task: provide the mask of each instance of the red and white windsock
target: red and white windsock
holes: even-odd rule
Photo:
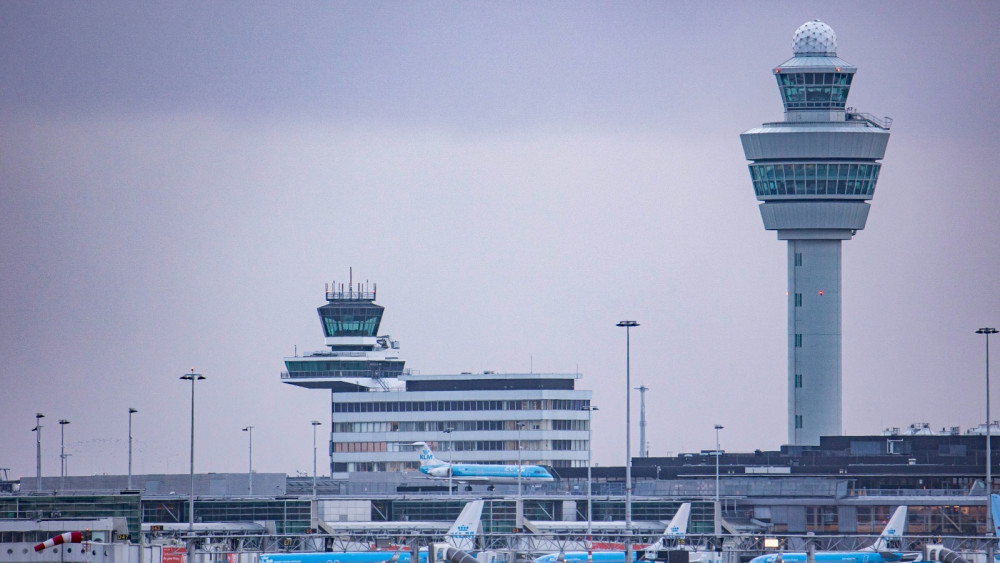
[[[80,531],[73,531],[64,533],[49,539],[41,543],[37,544],[34,549],[37,553],[49,547],[51,547],[65,543],[82,543],[83,539],[83,533]]]

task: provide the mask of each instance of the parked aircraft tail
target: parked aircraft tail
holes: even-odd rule
[[[683,503],[668,524],[663,534],[659,540],[653,544],[645,548],[641,554],[640,558],[646,560],[657,560],[661,559],[660,552],[669,548],[675,548],[679,541],[683,539],[686,535],[691,509],[691,503]]]
[[[437,459],[428,445],[424,442],[416,442],[412,444],[419,449],[420,466],[423,467],[443,465],[447,465],[445,463]]]
[[[1000,537],[1000,495],[996,494],[991,494],[991,509],[992,513],[994,530],[993,531],[995,536]]]
[[[907,515],[907,507],[904,505],[898,507],[873,545],[867,551],[883,552],[901,550],[902,546],[902,542],[901,537],[905,530]]]
[[[464,551],[471,551],[475,549],[475,542],[476,536],[481,532],[481,516],[484,504],[483,500],[475,500],[467,503],[459,516],[447,534],[446,540],[448,544],[457,549]]]

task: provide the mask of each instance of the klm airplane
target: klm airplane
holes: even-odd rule
[[[901,551],[901,537],[905,529],[906,524],[907,506],[899,506],[877,540],[870,547],[857,551],[827,552],[815,552],[814,556],[816,563],[888,563],[913,561],[920,557],[921,553],[907,553]],[[804,563],[807,559],[807,553],[787,553],[783,552],[759,556],[751,560],[750,563]]]
[[[461,483],[489,483],[494,484],[517,483],[519,479],[524,483],[553,482],[555,477],[545,467],[537,465],[498,465],[476,464],[455,464],[442,461],[436,458],[428,445],[423,442],[417,442],[412,445],[419,448],[420,468],[421,472],[433,478],[451,478],[455,481]]]
[[[664,533],[657,542],[643,549],[633,553],[633,561],[645,560],[649,561],[665,559],[664,555],[671,550],[682,550],[688,552],[688,562],[708,563],[719,559],[719,554],[713,551],[700,550],[683,545],[687,530],[691,509],[691,503],[683,503],[668,524]],[[535,563],[587,563],[588,559],[594,563],[624,563],[625,551],[600,551],[592,552],[582,551],[560,552],[543,555],[535,559]]]
[[[392,550],[388,551],[326,552],[312,552],[264,553],[259,556],[258,563],[412,563],[412,554],[408,551]],[[445,540],[451,547],[468,552],[475,548],[475,538],[481,530],[481,517],[484,501],[476,500],[466,504],[458,518],[448,532]],[[416,559],[417,563],[427,563],[427,549],[421,549]]]

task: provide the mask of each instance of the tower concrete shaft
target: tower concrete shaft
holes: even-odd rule
[[[755,192],[765,229],[777,231],[778,240],[788,240],[788,443],[796,445],[818,445],[820,436],[842,433],[841,348],[841,244],[865,227],[873,193],[888,140],[891,118],[879,119],[846,107],[846,100],[857,68],[836,56],[836,36],[830,27],[817,20],[802,25],[793,36],[793,57],[774,69],[785,111],[783,122],[766,123],[740,135]]]

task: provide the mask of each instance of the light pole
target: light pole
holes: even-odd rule
[[[317,492],[317,455],[316,432],[317,427],[321,424],[319,421],[314,420],[310,422],[313,428],[313,488],[312,494],[315,499]]]
[[[251,425],[247,425],[249,426],[243,428],[242,431],[248,432],[249,438],[249,464],[248,468],[249,490],[249,495],[252,496],[253,494],[252,462],[252,431],[254,427]]]
[[[448,435],[448,439],[449,447],[448,446],[449,453],[448,462],[449,460],[448,477],[449,496],[452,496],[452,481],[454,457],[452,451],[453,443],[451,438],[451,434],[454,430],[454,428],[450,427],[443,430],[444,433]]]
[[[518,468],[518,485],[516,507],[516,526],[519,532],[522,526],[523,520],[523,507],[522,484],[522,449],[521,430],[526,424],[522,422],[516,422],[517,432]]]
[[[589,404],[580,408],[587,412],[588,432],[587,487],[587,513],[588,517],[587,524],[587,542],[588,562],[592,561],[592,427],[591,423],[592,419],[592,412],[599,410],[598,407]]]
[[[991,503],[992,482],[991,467],[992,463],[991,452],[991,430],[990,407],[989,374],[989,336],[998,332],[996,328],[990,327],[984,327],[977,330],[976,333],[985,335],[986,347],[986,506],[987,530],[994,530],[995,523],[992,522]]]
[[[626,443],[626,468],[625,501],[625,563],[632,563],[631,542],[631,461],[630,436],[630,328],[640,326],[636,321],[626,320],[618,322],[616,326],[626,328]]]
[[[36,426],[32,431],[36,432],[36,474],[37,490],[42,491],[41,476],[41,447],[40,442],[41,430],[43,427],[40,423],[41,418],[44,418],[45,415],[41,413],[36,413]]]
[[[128,410],[128,474],[127,489],[132,490],[132,443],[133,439],[132,432],[132,415],[138,412],[137,409],[129,407]]]
[[[716,437],[716,442],[715,455],[716,459],[715,478],[716,483],[715,506],[714,511],[715,515],[714,522],[714,533],[717,537],[721,531],[721,524],[719,512],[720,510],[720,480],[719,461],[721,454],[719,439],[719,431],[724,428],[722,425],[716,424],[714,426]]]
[[[191,413],[190,436],[190,487],[189,510],[189,535],[193,535],[194,511],[194,458],[195,416],[195,385],[196,381],[207,379],[203,375],[195,373],[193,368],[191,372],[180,377],[181,380],[187,380],[191,381]],[[193,559],[193,549],[188,549],[188,557]],[[193,547],[193,537],[190,546]]]
[[[60,444],[60,458],[61,462],[60,477],[61,477],[60,484],[60,488],[61,490],[65,489],[66,463],[66,456],[64,443],[64,427],[71,422],[66,419],[59,419],[61,439]]]

